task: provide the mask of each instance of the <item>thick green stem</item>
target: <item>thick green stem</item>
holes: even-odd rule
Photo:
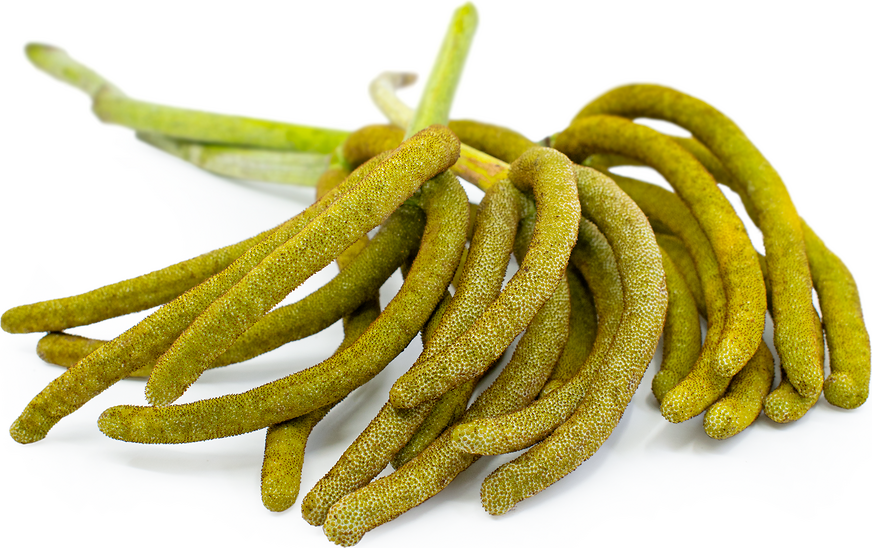
[[[240,179],[308,186],[315,186],[320,176],[329,167],[330,155],[307,152],[268,150],[201,143],[175,139],[159,134],[136,132],[138,139],[207,171],[223,176]]]
[[[477,11],[472,4],[465,4],[455,11],[433,68],[430,75],[418,106],[407,128],[406,136],[407,138],[430,125],[435,124],[447,125],[449,118],[449,112],[478,21]]]
[[[313,127],[185,109],[144,102],[129,97],[102,76],[71,58],[63,49],[41,44],[29,44],[26,48],[26,54],[34,65],[51,75],[87,93],[93,100],[92,108],[101,121],[125,126],[138,131],[163,134],[172,137],[196,141],[287,150],[294,150],[329,154],[346,139],[349,133],[345,131]]]

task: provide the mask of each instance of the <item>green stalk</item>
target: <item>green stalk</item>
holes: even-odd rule
[[[448,125],[450,109],[471,44],[478,20],[477,10],[469,3],[462,6],[455,11],[435,63],[432,69],[418,106],[407,129],[406,138],[433,124]]]
[[[163,134],[170,137],[195,141],[329,154],[346,139],[349,133],[345,131],[313,127],[171,107],[137,100],[127,96],[118,88],[99,74],[71,58],[63,49],[43,44],[27,44],[25,53],[34,65],[49,74],[87,93],[93,100],[93,111],[101,121],[125,126],[138,131]]]
[[[140,140],[207,171],[223,176],[241,179],[315,187],[320,176],[329,168],[330,155],[317,153],[237,147],[180,140],[158,134],[137,132],[136,137]]]

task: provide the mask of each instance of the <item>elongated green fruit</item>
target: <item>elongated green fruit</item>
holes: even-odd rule
[[[438,493],[461,472],[473,463],[479,457],[456,450],[450,444],[451,433],[447,431],[415,458],[393,473],[346,496],[331,508],[324,525],[325,534],[333,542],[343,546],[355,545],[367,531],[394,518]],[[532,401],[544,384],[566,341],[569,316],[569,290],[563,278],[554,294],[539,310],[518,345],[510,361],[492,385],[473,404],[462,419],[467,420],[513,411]]]
[[[394,212],[371,241],[348,266],[329,282],[303,299],[271,311],[233,342],[229,349],[208,365],[210,369],[248,360],[292,341],[304,338],[326,328],[357,308],[374,295],[385,281],[418,246],[426,222],[422,213],[417,207],[401,207]],[[51,333],[40,340],[36,351],[44,361],[70,368],[106,342],[62,333]],[[130,377],[148,377],[153,369],[152,362],[131,373]]]
[[[153,364],[187,326],[216,298],[222,294],[275,248],[298,232],[308,222],[351,187],[377,163],[373,162],[360,168],[324,197],[301,213],[273,230],[261,241],[247,250],[225,269],[153,313],[141,322],[118,337],[101,346],[72,368],[53,381],[31,401],[9,430],[12,437],[20,443],[30,443],[42,439],[53,425],[110,386],[140,368]]]
[[[858,407],[868,397],[869,373],[870,367],[868,333],[864,323],[857,290],[850,272],[837,256],[827,249],[806,223],[802,221],[803,235],[814,288],[820,301],[832,372],[824,384],[824,393],[832,395],[832,404],[847,408]],[[759,227],[761,223],[754,203],[749,197],[746,185],[737,180],[705,146],[695,139],[673,138],[697,157],[720,183],[727,186],[739,194],[752,221]],[[771,284],[767,280],[767,295],[772,303]],[[812,399],[806,397],[798,408],[806,407]],[[827,323],[833,326],[829,331],[826,327]],[[761,268],[766,267],[763,261]]]
[[[530,321],[538,309],[550,295],[563,274],[576,239],[580,214],[575,175],[570,162],[565,156],[551,149],[538,148],[528,151],[512,164],[509,177],[513,184],[523,191],[533,191],[536,197],[537,213],[533,242],[519,269],[482,317],[447,350],[432,359],[415,366],[397,380],[391,390],[390,399],[392,406],[408,408],[438,397],[459,384],[477,376],[501,354]]]
[[[779,423],[791,422],[802,418],[818,401],[820,393],[814,395],[810,397],[802,395],[793,385],[783,366],[781,370],[781,380],[779,384],[765,399],[763,404],[764,413],[772,420]],[[822,325],[817,315],[815,315],[816,327],[823,338]],[[824,349],[821,345],[819,349],[819,363],[823,364],[824,354]]]
[[[332,408],[331,404],[296,418],[268,427],[266,434],[264,456],[261,473],[261,496],[264,507],[273,512],[281,512],[291,507],[298,497],[305,449],[311,431]]]
[[[755,354],[745,367],[733,378],[724,396],[712,405],[706,412],[704,420],[704,428],[707,435],[715,439],[725,439],[733,436],[745,429],[758,418],[763,408],[763,403],[771,388],[774,375],[774,361],[767,344],[763,340]]]
[[[249,249],[268,238],[277,229],[271,229],[239,243],[224,247],[141,276],[106,286],[75,296],[51,300],[15,307],[5,312],[0,320],[3,330],[12,333],[60,331],[78,326],[91,324],[111,318],[148,309],[166,303],[224,269]]]
[[[580,162],[594,152],[618,153],[641,161],[657,170],[675,188],[676,192],[692,211],[706,235],[716,255],[727,295],[727,309],[726,324],[718,344],[722,347],[715,368],[721,376],[730,377],[740,370],[754,353],[762,338],[766,307],[765,288],[756,255],[741,221],[717,186],[716,181],[694,157],[671,139],[654,130],[615,116],[591,115],[576,118],[569,128],[551,138],[555,148],[567,151],[572,158]]]
[[[812,279],[806,254],[800,220],[784,184],[772,166],[732,120],[704,102],[675,90],[659,86],[639,84],[620,87],[606,93],[589,104],[576,116],[576,120],[599,114],[611,114],[633,118],[643,117],[667,120],[688,130],[714,154],[739,183],[744,184],[747,197],[753,205],[763,235],[773,292],[772,306],[775,331],[775,346],[791,381],[801,395],[815,398],[823,386],[822,366],[817,361],[823,344],[815,327],[815,312],[812,302]],[[719,367],[721,374],[728,374],[727,368]]]
[[[669,254],[670,258],[682,276],[693,298],[700,315],[706,317],[706,305],[699,276],[697,273],[693,258],[688,251],[681,239],[673,235],[669,235],[660,233],[655,229],[655,236],[662,252]]]
[[[457,290],[451,316],[446,316],[446,325],[437,331],[440,335],[416,361],[416,365],[443,351],[467,329],[485,312],[486,308],[499,294],[514,241],[516,258],[520,263],[526,254],[529,244],[524,245],[522,250],[518,248],[516,234],[519,223],[530,222],[535,214],[535,206],[506,179],[498,182],[488,189],[482,201],[468,258],[470,268],[459,269],[455,277]],[[465,413],[470,396],[482,376],[478,376],[449,390],[437,400],[432,400],[420,405],[434,408],[406,444],[390,461],[395,470],[419,453]]]
[[[433,409],[410,438],[408,442],[390,459],[391,466],[396,470],[419,454],[438,438],[444,431],[459,420],[465,412],[469,404],[469,400],[482,377],[479,377],[457,386],[445,394],[433,405]],[[423,406],[429,406],[432,402],[426,402]]]
[[[478,454],[499,454],[521,449],[544,437],[570,415],[607,359],[623,314],[623,292],[620,275],[614,254],[606,239],[593,223],[583,219],[580,223],[578,241],[571,257],[572,262],[590,282],[599,318],[593,349],[584,364],[568,382],[562,384],[549,395],[514,413],[467,421],[452,430],[452,443],[461,451]],[[576,395],[576,400],[569,401],[568,395]]]
[[[593,169],[578,167],[578,192],[586,216],[598,224],[613,251],[623,293],[623,312],[605,361],[596,371],[589,389],[585,386],[584,377],[578,374],[563,386],[524,410],[508,415],[461,425],[454,429],[454,441],[460,449],[479,454],[500,454],[527,447],[543,439],[571,415],[584,402],[597,397],[595,390],[612,390],[608,382],[637,382],[653,355],[662,330],[667,306],[666,283],[659,252],[650,227],[642,212],[611,180]],[[586,240],[593,239],[595,233],[582,224]],[[544,460],[538,460],[539,465],[548,466]]]
[[[90,338],[61,332],[53,332],[45,335],[37,344],[37,355],[46,362],[55,365],[68,368],[72,367],[85,357],[108,341]],[[150,376],[152,367],[144,367],[133,372],[128,376],[141,378]]]
[[[404,129],[393,125],[370,125],[363,127],[351,134],[341,147],[343,160],[352,168],[356,168],[380,153],[387,150],[392,150],[401,144],[404,138]]]
[[[329,404],[299,417],[268,427],[266,435],[264,457],[261,474],[261,492],[263,505],[271,511],[284,511],[294,503],[298,495],[306,444],[311,431],[336,404]],[[377,297],[366,302],[359,308],[343,318],[343,324],[345,336],[337,351],[339,352],[353,344],[379,315],[380,307]],[[368,239],[365,235],[337,257],[337,264],[341,270],[347,268],[365,247]],[[342,170],[341,176],[335,177],[329,173],[319,178],[316,190],[316,199],[320,199],[348,175],[348,170]]]
[[[214,359],[232,345],[234,341],[289,293],[311,275],[325,266],[356,240],[382,222],[426,181],[449,168],[459,156],[459,140],[444,126],[432,126],[417,134],[389,153],[363,178],[286,242],[274,250],[203,311],[159,359],[146,387],[146,398],[154,405],[166,405],[178,398]]]
[[[476,221],[476,227],[455,296],[448,303],[437,324],[432,318],[428,325],[436,324],[431,333],[425,332],[425,348],[416,363],[422,362],[448,347],[479,318],[499,293],[508,263],[519,220],[528,209],[525,198],[509,181],[505,180],[485,192]],[[410,409],[398,410],[388,403],[346,450],[340,459],[306,496],[302,504],[303,518],[313,525],[322,525],[329,509],[338,499],[370,482],[408,442],[438,403],[434,400]]]
[[[564,384],[576,374],[584,365],[590,355],[595,344],[597,333],[597,314],[593,296],[576,269],[571,264],[567,267],[566,274],[570,290],[570,299],[571,307],[569,332],[566,346],[554,368],[551,376],[539,396],[540,399]]]
[[[727,299],[715,254],[699,223],[688,208],[677,195],[663,188],[629,178],[615,176],[615,180],[642,210],[649,219],[657,221],[665,226],[682,241],[693,259],[700,281],[706,305],[708,327],[702,351],[690,373],[675,387],[662,398],[661,413],[669,422],[682,422],[701,413],[721,396],[727,388],[731,378],[720,375],[714,365],[718,360],[718,353],[724,351],[719,344],[726,316]]]
[[[187,404],[161,407],[116,406],[105,411],[97,423],[102,432],[113,438],[140,443],[184,443],[240,434],[284,421],[337,401],[381,371],[415,336],[438,303],[453,274],[465,243],[468,214],[467,198],[454,176],[446,173],[425,184],[418,199],[427,216],[427,225],[417,257],[401,290],[367,331],[351,346],[318,365],[247,392]]]
[[[629,402],[652,356],[665,318],[667,302],[664,273],[654,237],[649,225],[645,221],[639,231],[633,230],[643,251],[631,264],[619,262],[623,269],[621,277],[625,293],[625,318],[621,324],[634,323],[640,334],[639,339],[627,340],[619,335],[615,337],[611,355],[615,357],[630,357],[625,361],[613,362],[600,369],[596,378],[575,413],[550,436],[515,460],[501,466],[484,480],[481,490],[482,503],[490,514],[500,514],[509,510],[518,502],[538,492],[572,471],[593,454],[611,433]],[[599,219],[591,208],[587,209],[605,231],[610,222],[617,224],[627,221],[625,215],[615,215],[614,209],[617,204],[610,203],[602,208],[610,211],[609,219]],[[628,251],[623,244],[616,241],[612,246],[616,257]],[[641,319],[627,313],[637,307],[647,308]],[[605,177],[590,169],[586,179],[595,181]],[[644,299],[638,299],[643,295],[634,291],[638,288],[650,288]],[[636,209],[631,218],[639,218],[642,214]],[[623,204],[629,205],[626,196]]]
[[[508,163],[512,163],[526,151],[538,145],[515,131],[503,127],[470,120],[451,120],[448,125],[463,143],[471,147]]]
[[[864,403],[868,397],[870,377],[870,345],[868,332],[864,322],[856,283],[845,265],[823,242],[804,221],[802,225],[815,289],[818,293],[824,330],[829,350],[831,374],[824,383],[824,394],[829,403],[848,409],[856,408]]]
[[[667,392],[680,382],[692,368],[700,352],[701,344],[701,333],[698,312],[692,296],[683,277],[668,255],[661,248],[664,270],[666,274],[669,301],[663,335],[663,355],[660,367],[652,382],[652,390],[658,401],[662,401]]]

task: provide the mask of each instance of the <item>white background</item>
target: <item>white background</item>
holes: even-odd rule
[[[7,2],[0,9],[0,147],[3,153],[0,223],[4,256],[0,273],[0,308],[73,294],[155,269],[241,239],[279,223],[312,201],[312,192],[214,178],[136,141],[128,130],[98,124],[84,95],[37,72],[21,53],[26,41],[53,42],[107,76],[133,97],[176,105],[347,129],[383,120],[366,95],[369,80],[384,69],[428,72],[455,2],[147,2]],[[782,175],[801,214],[853,271],[868,308],[872,293],[872,262],[868,254],[870,186],[870,11],[865,2],[551,2],[478,2],[481,23],[452,114],[507,125],[535,139],[562,129],[581,106],[612,87],[629,82],[660,82],[705,99],[736,120]],[[780,426],[764,418],[733,440],[712,441],[703,434],[700,418],[675,426],[661,419],[649,387],[655,361],[616,431],[600,451],[576,472],[503,517],[492,518],[481,510],[477,494],[482,479],[503,459],[483,459],[432,500],[365,536],[360,546],[557,544],[680,546],[863,544],[869,535],[872,404],[849,412],[822,401],[800,422]],[[94,425],[102,409],[121,403],[144,403],[141,381],[124,381],[59,423],[44,440],[26,447],[0,435],[0,538],[34,546],[86,542],[92,546],[330,546],[320,531],[299,518],[299,504],[279,515],[261,507],[259,487],[263,432],[186,446],[142,446],[106,439]],[[384,401],[391,382],[413,361],[418,342],[320,425],[310,441],[302,488],[303,494],[324,474]],[[336,329],[243,365],[207,373],[184,397],[184,402],[252,387],[327,357],[342,334]],[[10,425],[32,396],[61,371],[34,356],[38,335],[1,335],[0,342],[0,422]],[[130,317],[72,331],[99,338],[117,335],[137,319]],[[413,105],[421,85],[402,94]]]

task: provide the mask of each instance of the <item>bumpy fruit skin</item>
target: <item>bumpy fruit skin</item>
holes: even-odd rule
[[[310,276],[334,260],[340,253],[366,233],[379,225],[398,207],[416,192],[424,182],[445,171],[459,158],[459,140],[445,126],[431,126],[413,136],[389,153],[363,177],[291,237],[271,251],[223,293],[212,301],[179,335],[160,357],[146,386],[146,398],[154,405],[166,405],[178,398],[199,376],[208,364],[232,345],[235,340]]]
[[[574,120],[601,114],[609,114],[631,118],[642,117],[666,120],[688,130],[716,156],[737,182],[744,183],[744,193],[753,210],[763,235],[769,274],[772,285],[772,311],[775,329],[775,347],[792,384],[802,396],[817,398],[823,386],[823,368],[820,359],[823,341],[816,327],[816,313],[812,301],[812,279],[807,258],[800,218],[779,175],[736,124],[722,113],[702,101],[672,89],[660,86],[640,84],[620,87],[606,93],[584,107]],[[727,374],[726,368],[719,367],[721,374]]]
[[[727,312],[724,329],[718,345],[722,347],[713,366],[719,375],[729,379],[743,367],[755,352],[762,337],[766,308],[765,288],[756,253],[741,221],[711,175],[692,155],[670,138],[652,129],[616,116],[598,115],[578,116],[567,129],[552,138],[553,146],[568,153],[573,160],[582,162],[593,153],[609,153],[627,156],[655,169],[666,179],[699,222],[717,257],[719,270],[723,275],[727,301]]]
[[[529,323],[536,312],[550,296],[564,272],[577,236],[580,209],[576,188],[576,178],[571,163],[562,153],[546,148],[536,148],[527,151],[513,163],[509,171],[509,179],[520,191],[533,192],[536,202],[536,221],[533,239],[518,271],[480,319],[444,352],[423,363],[417,365],[398,379],[390,390],[390,403],[396,407],[409,408],[440,396],[455,386],[478,376],[501,355],[511,342]]]
[[[421,363],[445,350],[476,321],[499,294],[508,264],[519,221],[530,209],[526,199],[506,178],[486,191],[476,218],[476,226],[465,264],[454,296],[443,300],[446,305],[438,319],[431,318],[424,332],[425,347],[415,364]],[[388,403],[343,454],[341,458],[304,498],[302,505],[303,518],[314,525],[322,525],[331,506],[342,497],[365,485],[381,472],[392,458],[404,447],[428,416],[435,412],[437,401],[433,400],[405,410],[396,409]]]
[[[680,239],[673,235],[669,235],[660,233],[655,228],[655,236],[662,252],[669,254],[670,258],[682,276],[694,300],[700,315],[707,316],[704,297],[701,283],[692,257]]]
[[[271,511],[279,512],[287,509],[295,502],[299,492],[305,450],[309,436],[313,429],[336,403],[325,406],[293,419],[272,425],[267,430],[261,476],[261,495],[264,506]],[[343,317],[344,339],[337,350],[339,352],[354,343],[378,316],[381,311],[377,292],[373,297]],[[347,168],[335,167],[323,172],[316,186],[316,200],[320,200],[331,190],[340,184],[351,173]],[[364,235],[335,258],[340,271],[346,271],[372,242]],[[385,151],[373,149],[373,156]],[[388,222],[401,217],[392,215]],[[382,225],[381,235],[386,225]]]
[[[99,288],[80,295],[14,307],[3,313],[0,325],[4,331],[11,333],[26,333],[60,331],[144,310],[167,303],[225,268],[251,248],[268,238],[275,229],[271,229],[246,240],[201,255],[141,276]]]
[[[612,248],[606,238],[593,223],[583,219],[579,225],[579,238],[571,260],[581,271],[590,284],[599,317],[596,338],[590,355],[574,376],[557,388],[549,395],[514,413],[466,421],[453,429],[452,442],[458,449],[475,454],[501,454],[523,449],[542,439],[568,418],[584,396],[591,383],[610,356],[610,350],[621,323],[624,307],[623,292],[620,273]]]
[[[337,401],[382,370],[411,340],[423,326],[451,280],[465,244],[468,218],[467,197],[454,176],[445,172],[423,186],[418,200],[427,215],[427,223],[419,252],[402,288],[373,325],[354,344],[316,366],[247,392],[188,404],[163,407],[117,406],[104,412],[97,424],[104,433],[114,438],[142,443],[183,443],[233,435],[254,430],[292,418]]]
[[[328,538],[339,545],[349,546],[357,543],[365,533],[375,527],[393,519],[444,489],[457,475],[477,460],[478,456],[460,451],[450,444],[451,434],[450,428],[417,456],[395,472],[345,496],[330,509],[324,524],[324,531]],[[490,387],[473,402],[461,421],[510,412],[528,404],[542,388],[566,343],[570,310],[568,285],[563,278],[550,299],[539,310],[521,338],[510,361]]]
[[[680,382],[692,368],[700,352],[701,344],[701,333],[697,308],[691,293],[684,278],[667,253],[661,247],[661,252],[667,283],[669,301],[664,328],[663,354],[660,368],[652,382],[652,390],[658,401],[662,401],[667,392]]]
[[[831,373],[824,383],[824,395],[829,403],[847,409],[859,407],[868,399],[870,378],[870,345],[869,336],[863,318],[857,286],[850,272],[844,264],[803,221],[802,225],[815,289],[820,302],[823,326],[829,352]]]
[[[570,288],[571,311],[569,332],[567,344],[548,381],[539,396],[540,399],[567,382],[584,367],[594,347],[597,335],[597,312],[593,297],[590,290],[574,266],[570,264],[566,271],[567,280]],[[616,307],[619,311],[623,307]]]
[[[727,439],[742,431],[757,419],[764,407],[764,401],[771,388],[774,376],[774,360],[767,344],[763,340],[753,358],[732,380],[724,396],[711,406],[706,412],[704,420],[704,428],[707,435],[715,439]]]
[[[609,239],[620,271],[624,294],[624,315],[612,345],[608,362],[601,367],[575,412],[547,438],[516,459],[501,466],[484,480],[481,490],[482,504],[490,514],[503,514],[522,500],[544,489],[575,469],[596,452],[616,426],[634,393],[655,351],[664,323],[668,301],[665,275],[654,235],[643,213],[612,181],[597,171],[578,167],[579,193],[586,212]]]

